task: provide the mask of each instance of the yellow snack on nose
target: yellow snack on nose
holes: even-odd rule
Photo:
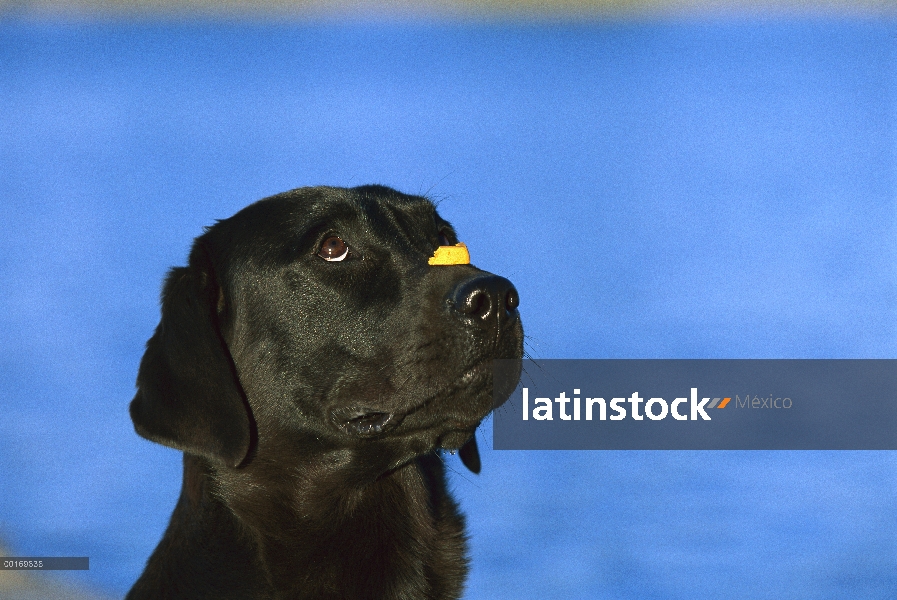
[[[470,264],[470,256],[465,243],[459,243],[453,246],[441,246],[437,248],[433,256],[428,259],[428,264],[433,265],[451,265]]]

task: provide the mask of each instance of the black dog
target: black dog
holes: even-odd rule
[[[492,359],[522,357],[522,333],[517,292],[508,280],[463,264],[432,266],[428,261],[439,247],[457,244],[456,234],[428,200],[378,186],[351,188],[303,188],[259,201],[209,229],[193,243],[188,266],[171,270],[163,289],[161,319],[142,360],[130,413],[139,435],[184,451],[183,489],[167,531],[127,598],[439,599],[460,597],[467,568],[463,520],[446,488],[440,449],[459,449],[464,464],[477,473],[481,464],[472,433],[493,407]]]

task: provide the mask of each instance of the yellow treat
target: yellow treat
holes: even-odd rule
[[[459,243],[453,246],[441,246],[437,248],[433,256],[429,258],[428,263],[431,265],[451,265],[470,264],[470,256],[465,243]]]

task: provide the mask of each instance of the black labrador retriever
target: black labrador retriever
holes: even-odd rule
[[[162,293],[161,320],[143,355],[130,414],[140,436],[184,451],[183,489],[168,528],[127,598],[428,599],[459,598],[468,566],[463,519],[447,491],[441,451],[459,449],[462,462],[476,473],[481,468],[473,431],[494,406],[492,359],[521,359],[523,336],[516,291],[508,280],[472,267],[450,224],[441,218],[429,200],[380,186],[350,188],[304,188],[263,199],[207,229],[193,244],[188,266],[172,269]],[[446,246],[461,253],[461,259],[434,260]]]

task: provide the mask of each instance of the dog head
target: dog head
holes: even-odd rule
[[[457,260],[434,266],[430,260],[438,248],[457,244],[457,236],[430,201],[376,185],[350,189],[303,188],[261,200],[211,227],[193,243],[188,266],[171,270],[163,289],[161,319],[142,359],[130,412],[138,433],[148,439],[203,457],[221,466],[238,467],[275,444],[301,452],[363,450],[378,470],[389,470],[437,448],[460,449],[463,462],[476,472],[480,463],[472,433],[493,407],[492,359],[522,357],[522,334],[517,292],[509,281]]]

